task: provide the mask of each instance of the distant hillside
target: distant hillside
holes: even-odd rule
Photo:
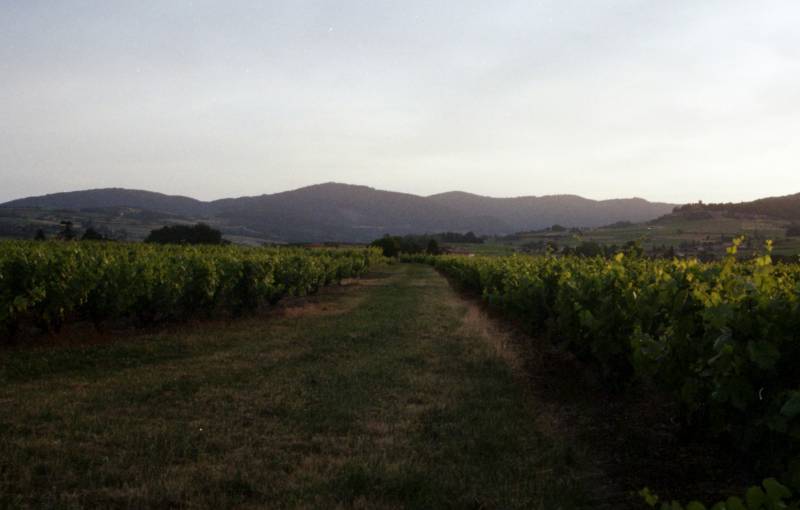
[[[555,195],[538,197],[494,198],[481,196],[460,192],[450,192],[428,197],[434,202],[447,206],[465,216],[475,215],[479,210],[481,215],[501,219],[508,229],[515,232],[541,228],[558,224],[568,227],[595,227],[622,221],[638,222],[649,221],[672,210],[675,205],[663,203],[652,203],[639,198],[596,201],[573,195]]]
[[[506,230],[510,227],[497,218],[480,218],[466,217],[448,207],[428,198],[409,194],[377,190],[367,187],[331,183],[312,186],[278,194],[217,201],[212,204],[217,214],[229,221],[240,223],[251,228],[260,228],[290,240],[370,240],[386,233],[400,234],[419,233],[448,230],[459,231],[471,230],[488,233]]]
[[[174,214],[195,217],[202,217],[209,213],[208,203],[203,202],[189,197],[167,195],[155,192],[117,188],[106,188],[80,191],[56,193],[41,196],[18,199],[0,205],[6,207],[26,208],[31,207],[54,209],[76,210],[98,208],[106,208],[129,207],[157,212]]]
[[[759,199],[752,202],[707,204],[699,203],[685,205],[676,209],[677,213],[720,212],[734,214],[751,215],[768,217],[777,219],[792,220],[800,220],[800,193],[791,195]]]
[[[104,208],[127,207],[192,218],[208,218],[233,228],[243,228],[250,232],[258,232],[266,238],[290,241],[368,241],[387,233],[402,234],[450,231],[471,231],[481,234],[506,234],[519,231],[540,229],[557,223],[564,226],[592,227],[623,221],[638,222],[652,220],[673,210],[674,204],[652,203],[638,198],[600,201],[569,195],[535,197],[495,198],[459,192],[453,192],[424,197],[410,194],[378,190],[369,187],[334,183],[327,183],[275,194],[236,198],[205,202],[182,196],[172,196],[145,191],[113,188],[60,193],[11,201],[0,207],[81,210]]]

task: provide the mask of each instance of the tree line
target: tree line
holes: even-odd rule
[[[229,242],[223,239],[221,231],[215,229],[204,223],[198,223],[194,225],[171,225],[152,230],[145,239],[144,243],[167,244],[210,245],[229,244]],[[111,237],[103,234],[91,226],[86,228],[82,234],[76,229],[72,221],[61,221],[61,231],[54,235],[54,239],[69,241],[77,240],[86,241],[114,241]],[[47,240],[47,236],[43,229],[39,228],[35,233],[34,240],[41,241]]]

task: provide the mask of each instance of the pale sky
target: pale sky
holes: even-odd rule
[[[495,196],[577,194],[598,199],[636,196],[663,201],[737,201],[800,192],[800,7],[798,0],[546,1],[352,1],[0,0],[0,201],[58,191],[118,186],[210,199],[277,192],[330,180],[421,194],[460,190]]]

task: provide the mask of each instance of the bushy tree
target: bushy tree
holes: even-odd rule
[[[427,235],[418,236],[416,235],[408,235],[403,237],[387,235],[372,242],[371,246],[378,247],[382,249],[384,257],[395,257],[401,253],[410,254],[417,254],[421,253],[438,254],[442,252],[435,238]]]
[[[212,228],[208,225],[203,223],[199,223],[193,226],[177,225],[167,226],[151,231],[144,242],[163,244],[223,244],[223,241],[221,232]]]
[[[106,240],[107,238],[98,232],[94,228],[90,227],[86,229],[86,230],[81,238],[83,240]]]
[[[387,235],[382,238],[376,240],[371,243],[372,246],[381,248],[385,257],[396,257],[400,252],[401,238]]]
[[[603,247],[596,242],[592,241],[584,241],[576,247],[574,251],[576,255],[588,257],[592,257],[605,255],[605,251]]]
[[[479,238],[472,231],[468,231],[464,236],[464,241],[468,243],[473,243],[477,244],[483,242],[483,240]]]
[[[59,223],[64,227],[60,233],[59,237],[64,240],[72,240],[77,236],[74,230],[72,221],[66,220]]]
[[[644,257],[644,249],[640,240],[632,241],[627,242],[624,246],[624,250],[627,255],[634,257]]]

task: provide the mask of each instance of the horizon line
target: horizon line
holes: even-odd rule
[[[597,202],[603,202],[619,200],[643,200],[649,203],[658,204],[683,205],[697,202],[676,202],[656,200],[652,200],[639,196],[618,197],[610,198],[594,198],[574,193],[555,193],[539,195],[532,194],[509,196],[491,196],[458,189],[452,189],[427,195],[375,187],[367,184],[358,184],[335,181],[326,181],[278,191],[249,195],[227,196],[207,200],[183,194],[175,194],[151,189],[116,186],[81,188],[41,193],[37,195],[30,195],[11,198],[0,203],[1,206],[15,201],[69,193],[112,190],[139,191],[158,194],[171,197],[189,199],[204,203],[211,203],[216,201],[277,195],[302,190],[308,188],[330,185],[336,185],[366,188],[376,191],[403,194],[423,198],[427,198],[454,193],[461,193],[477,197],[501,200],[528,198],[574,197]],[[711,203],[738,203],[736,202],[707,202]]]

